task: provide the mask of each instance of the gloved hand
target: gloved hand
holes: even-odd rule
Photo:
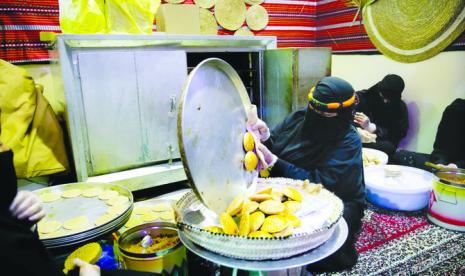
[[[268,127],[265,122],[258,118],[256,107],[255,105],[251,105],[251,108],[248,110],[247,115],[248,119],[247,124],[248,130],[254,133],[255,136],[261,141],[266,141],[270,136],[270,131]]]
[[[100,267],[96,265],[93,265],[78,258],[77,258],[73,260],[73,262],[78,268],[79,266],[79,275],[82,276],[100,276],[101,274]]]
[[[45,215],[44,211],[43,211],[40,199],[33,193],[29,191],[19,191],[16,195],[14,199],[9,208],[11,214],[15,217],[20,220],[24,220],[26,219],[31,222],[35,223],[42,219]]]
[[[274,165],[278,159],[278,157],[271,152],[267,147],[260,143],[260,144],[257,145],[257,151],[260,151],[263,156],[265,161],[269,167],[275,166]]]
[[[437,165],[445,169],[456,169],[458,168],[456,164],[452,163],[447,164],[449,165],[437,164]]]
[[[376,125],[370,122],[370,120],[368,116],[361,112],[356,112],[355,116],[354,117],[354,122],[364,129],[370,132],[370,133],[374,133],[376,130]]]

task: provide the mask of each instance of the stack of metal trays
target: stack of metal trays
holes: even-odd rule
[[[130,217],[133,207],[133,197],[131,191],[121,186],[107,183],[73,183],[49,187],[34,191],[43,201],[43,206],[46,216],[38,224],[39,237],[46,248],[54,248],[65,247],[78,244],[105,236],[117,230],[123,226]]]

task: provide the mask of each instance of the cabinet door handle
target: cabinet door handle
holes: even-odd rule
[[[171,96],[170,99],[170,113],[174,113],[176,110],[176,98],[175,96]]]

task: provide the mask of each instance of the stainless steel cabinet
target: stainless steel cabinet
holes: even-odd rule
[[[59,35],[51,55],[57,57],[53,72],[57,72],[58,85],[62,86],[66,99],[66,119],[70,140],[73,161],[78,181],[112,182],[126,186],[132,190],[137,190],[164,184],[187,180],[179,158],[177,135],[177,116],[178,100],[189,70],[203,59],[220,55],[238,64],[238,71],[244,75],[244,79],[252,97],[260,104],[264,89],[263,70],[263,51],[276,48],[276,37],[192,36],[188,36],[153,34],[155,35]]]
[[[289,113],[307,105],[307,96],[310,88],[316,84],[320,79],[331,74],[331,49],[320,47],[318,48],[289,48],[283,49],[267,50],[264,55],[265,65],[265,78],[266,86],[264,98],[264,106],[263,111],[264,119],[271,128],[283,120]]]

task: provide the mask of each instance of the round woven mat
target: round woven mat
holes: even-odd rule
[[[408,63],[415,62],[427,59],[439,53],[458,37],[465,29],[465,0],[379,0],[365,6],[363,10],[364,25],[370,39],[383,54],[395,60]]]

